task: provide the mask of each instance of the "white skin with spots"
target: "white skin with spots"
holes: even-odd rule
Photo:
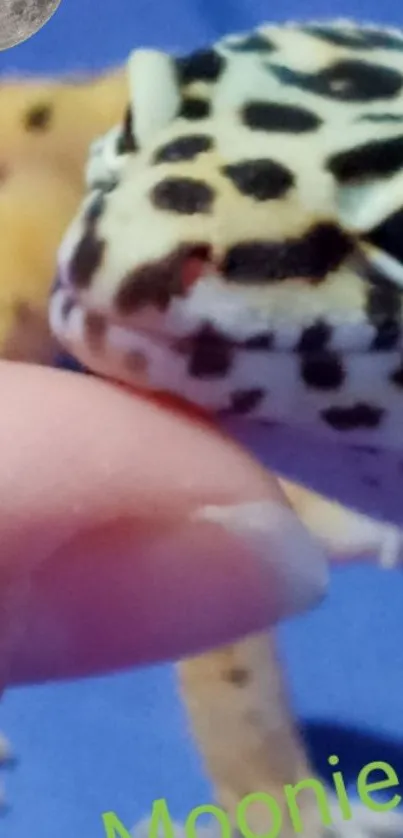
[[[242,423],[276,423],[264,430],[267,464],[281,473],[364,513],[398,525],[402,524],[403,456],[403,388],[400,384],[403,272],[395,228],[384,231],[381,243],[370,234],[400,209],[403,181],[403,86],[403,40],[400,33],[389,33],[391,44],[356,48],[332,43],[330,38],[294,26],[261,28],[259,36],[268,48],[240,50],[241,39],[221,42],[215,49],[224,65],[215,81],[194,81],[196,70],[178,84],[170,55],[145,50],[134,51],[129,62],[132,102],[131,139],[137,150],[116,151],[123,127],[114,128],[91,148],[87,171],[88,194],[59,251],[59,282],[50,304],[51,325],[58,338],[89,368],[127,383],[175,393],[212,412],[229,411],[239,394],[253,396],[242,416]],[[293,185],[266,199],[240,191],[222,168],[256,160],[273,163],[291,174]],[[152,287],[163,260],[171,258],[181,248],[190,248],[192,257],[195,246],[209,246],[209,255],[198,263],[198,273],[182,292],[187,259],[176,268],[176,288],[162,309],[144,286]],[[187,210],[153,204],[151,193],[168,179],[196,179],[214,195],[205,212],[203,195]],[[243,106],[258,98],[263,106],[274,103],[294,112],[297,128],[258,129],[245,125],[239,115]],[[89,270],[84,282],[74,283],[73,257],[88,228],[86,215],[102,199],[104,205],[91,225],[96,240],[102,242],[102,255]],[[272,265],[267,255],[261,275],[250,261],[226,274],[222,270],[235,247],[257,241],[276,247]],[[234,345],[212,370],[206,357],[217,352],[207,333],[200,353],[205,371],[189,372],[195,334],[206,326]],[[191,159],[172,158],[155,165],[155,154],[177,140],[202,135],[212,146]],[[210,115],[197,121],[175,117],[181,102],[191,95],[210,100]],[[327,343],[303,354],[295,350],[304,333],[319,324],[328,330]],[[325,93],[301,88],[301,73],[315,79],[336,65],[348,68],[333,73]],[[107,326],[101,342],[89,340],[85,324],[88,313],[102,316]],[[286,259],[280,248],[307,238],[320,225],[331,228],[304,248]],[[380,142],[375,163],[360,163],[359,147]],[[359,77],[357,61],[381,75],[378,86]],[[270,335],[271,349],[239,345]],[[279,67],[294,72],[297,83],[279,80]],[[353,176],[341,157],[354,150]],[[319,458],[328,462],[325,471],[311,467]],[[378,164],[383,153],[392,162],[390,168]],[[131,304],[127,304],[128,277],[131,282]],[[140,277],[151,266],[155,276]],[[141,280],[143,299],[135,293]],[[368,84],[377,92],[368,97]],[[183,337],[180,352],[174,343]],[[352,446],[365,447],[353,455]],[[353,39],[363,37],[352,29]]]

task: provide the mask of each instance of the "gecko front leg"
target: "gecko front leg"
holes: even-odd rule
[[[290,821],[284,795],[284,787],[314,776],[307,759],[289,708],[280,665],[277,659],[274,636],[264,633],[191,659],[181,661],[178,665],[180,685],[199,747],[204,758],[209,776],[213,783],[218,804],[226,810],[235,828],[237,805],[250,793],[263,792],[274,797],[282,812],[282,837],[290,838],[296,834]],[[321,831],[320,815],[311,792],[301,794],[301,810],[307,838],[319,838]],[[247,819],[250,829],[258,834],[267,833],[271,817],[267,805],[253,802],[248,809]]]
[[[248,805],[246,817],[249,835],[288,838],[294,838],[296,833],[306,838],[403,838],[403,818],[393,812],[374,812],[357,802],[351,801],[351,818],[346,818],[332,789],[322,786],[326,806],[320,806],[312,782],[301,789],[298,784],[316,779],[290,708],[283,676],[283,668],[278,660],[273,633],[262,633],[239,642],[180,662],[178,668],[182,696],[187,707],[195,736],[213,786],[217,803],[227,811],[235,834],[240,834],[237,810],[242,800],[251,794],[262,793],[273,798],[281,814],[281,823],[268,804],[256,801]],[[200,828],[200,834],[210,838],[220,838],[222,831],[215,822],[210,829]],[[289,798],[285,793],[285,786],[295,787]],[[289,804],[290,799],[295,802],[293,813]]]

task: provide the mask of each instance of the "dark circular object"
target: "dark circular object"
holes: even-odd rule
[[[178,214],[189,215],[200,213],[207,213],[211,211],[214,200],[214,193],[211,187],[203,181],[184,177],[171,177],[162,180],[154,186],[151,195],[151,199],[154,205],[157,209],[174,212]]]

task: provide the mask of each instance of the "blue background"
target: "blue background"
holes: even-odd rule
[[[184,712],[175,695],[175,682],[171,667],[165,666],[80,682],[9,691],[0,710],[0,726],[11,737],[21,763],[6,778],[11,809],[0,825],[0,833],[8,838],[73,838],[105,838],[100,813],[114,809],[128,828],[149,812],[153,799],[165,796],[175,817],[185,817],[191,807],[209,799],[210,789],[187,733]],[[308,742],[319,771],[324,768],[328,754],[339,754],[340,768],[352,785],[361,767],[372,760],[387,760],[403,779],[403,714],[401,697],[403,684],[403,576],[400,572],[383,573],[371,567],[334,571],[329,599],[314,613],[291,622],[278,633],[289,673],[294,704],[305,727]],[[60,9],[44,30],[26,43],[0,55],[0,69],[36,72],[102,68],[124,59],[127,52],[136,45],[145,44],[176,49],[189,49],[232,29],[247,28],[268,17],[266,0],[194,0],[190,4],[177,0],[63,0]],[[276,17],[349,16],[398,24],[403,22],[398,0],[362,4],[349,0],[330,5],[319,0],[299,5],[291,0],[282,0],[282,12]]]

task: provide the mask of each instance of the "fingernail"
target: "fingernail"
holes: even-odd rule
[[[326,590],[328,581],[328,568],[326,554],[318,542],[308,532],[291,509],[284,505],[271,501],[265,500],[227,506],[209,505],[197,511],[195,518],[220,525],[234,537],[243,542],[248,551],[261,560],[263,569],[269,570],[272,579],[274,574],[281,584],[282,610],[285,616],[301,612],[317,604],[322,598]]]

